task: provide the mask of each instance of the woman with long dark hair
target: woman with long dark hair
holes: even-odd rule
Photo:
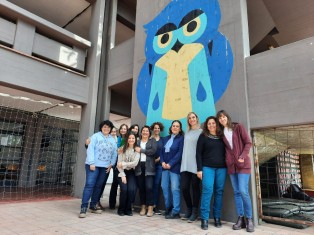
[[[140,156],[138,152],[135,151],[136,143],[136,137],[133,133],[129,133],[126,137],[127,143],[124,144],[122,153],[118,157],[117,168],[119,172],[118,179],[120,187],[120,198],[119,202],[118,215],[122,216],[126,215],[133,216],[132,209],[132,203],[134,199],[136,192],[136,183],[135,168],[138,164]]]
[[[251,171],[251,165],[249,153],[252,143],[249,135],[242,124],[238,123],[233,123],[229,114],[225,111],[221,110],[216,115],[223,130],[223,139],[225,143],[226,149],[226,162],[232,185],[233,189],[236,208],[238,216],[238,220],[233,226],[233,230],[239,230],[242,228],[246,228],[247,232],[254,232],[254,225],[252,219],[252,205],[250,196],[249,191],[249,182]],[[246,216],[246,220],[244,219],[244,215]]]
[[[201,216],[201,228],[207,231],[208,227],[208,221],[210,213],[210,203],[213,193],[214,195],[213,210],[213,214],[215,227],[221,227],[221,213],[224,189],[227,172],[225,161],[225,146],[223,141],[221,138],[221,134],[218,123],[215,117],[211,116],[206,119],[203,128],[203,132],[199,137],[197,143],[196,153],[197,165],[197,175],[202,181],[202,192],[200,212]]]

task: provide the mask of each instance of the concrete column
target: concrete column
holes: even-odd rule
[[[84,146],[85,140],[88,136],[92,135],[98,127],[98,123],[95,123],[96,111],[98,100],[98,89],[100,77],[101,61],[103,41],[104,27],[104,22],[106,17],[105,10],[107,6],[106,0],[97,0],[92,7],[92,14],[90,26],[89,39],[91,41],[92,45],[88,52],[87,65],[87,78],[85,78],[89,80],[89,86],[85,88],[88,89],[89,97],[88,104],[82,107],[82,113],[80,127],[80,131],[78,153],[76,167],[74,175],[74,196],[81,197],[83,189],[85,182],[85,167],[86,151]]]
[[[13,48],[16,50],[24,53],[30,55],[32,54],[33,45],[35,33],[35,26],[29,24],[19,19],[17,22],[17,26],[16,31]]]
[[[109,21],[110,27],[109,26],[110,43],[110,49],[112,49],[115,45],[116,26],[117,12],[118,0],[112,0],[110,9],[111,13],[110,22]]]

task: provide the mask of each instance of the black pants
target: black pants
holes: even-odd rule
[[[127,184],[122,183],[122,181],[121,177],[118,177],[118,181],[120,186],[120,197],[119,204],[118,213],[132,213],[132,209],[131,204],[132,206],[132,201],[134,200],[136,191],[136,179],[135,174],[133,169],[131,170],[124,170],[125,174],[126,174]]]
[[[114,167],[113,172],[113,180],[111,186],[109,198],[109,207],[111,208],[115,208],[116,204],[117,191],[119,183],[118,178],[119,171],[118,170],[116,167]]]
[[[154,181],[154,176],[152,175],[145,176],[145,162],[141,162],[141,171],[142,171],[141,175],[137,176],[138,187],[139,189],[139,193],[141,205],[145,205],[152,206],[154,205],[154,193],[153,189]]]
[[[106,178],[103,184],[102,184],[100,193],[98,197],[98,202],[100,202],[100,198],[102,197],[106,184],[109,177],[109,173],[107,173],[106,176]]]
[[[196,174],[190,172],[184,171],[185,172],[181,172],[181,186],[183,197],[186,203],[187,208],[191,208],[193,207],[197,208],[199,207],[200,199],[200,194],[201,196],[200,189],[200,180],[197,176]],[[192,201],[191,195],[191,191],[190,185],[192,188],[192,195],[193,199]]]

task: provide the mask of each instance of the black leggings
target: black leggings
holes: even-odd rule
[[[185,172],[181,172],[181,186],[183,197],[186,203],[187,208],[193,208],[191,207],[197,208],[199,207],[200,199],[200,194],[201,196],[200,189],[200,180],[197,176],[196,174],[190,172],[184,171]],[[191,197],[190,185],[192,188],[192,193],[193,201]]]
[[[154,181],[154,177],[153,175],[149,175],[145,176],[145,162],[141,162],[141,171],[142,171],[141,175],[137,176],[138,187],[139,189],[139,193],[141,204],[142,205],[154,206],[154,193],[153,189]]]
[[[111,186],[109,198],[109,207],[111,208],[115,208],[116,205],[117,191],[119,183],[118,178],[119,171],[118,170],[116,167],[114,167],[113,172],[113,180]]]

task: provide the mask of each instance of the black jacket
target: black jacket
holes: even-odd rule
[[[155,157],[156,157],[158,153],[156,153],[157,147],[157,143],[155,139],[154,138],[150,138],[146,144],[146,149],[141,149],[140,154],[142,154],[142,153],[146,154],[145,171],[145,176],[150,175],[155,175]],[[135,169],[135,175],[137,176],[141,175],[141,160],[139,160],[139,162]],[[140,146],[140,144],[141,140],[138,141],[138,146]]]

